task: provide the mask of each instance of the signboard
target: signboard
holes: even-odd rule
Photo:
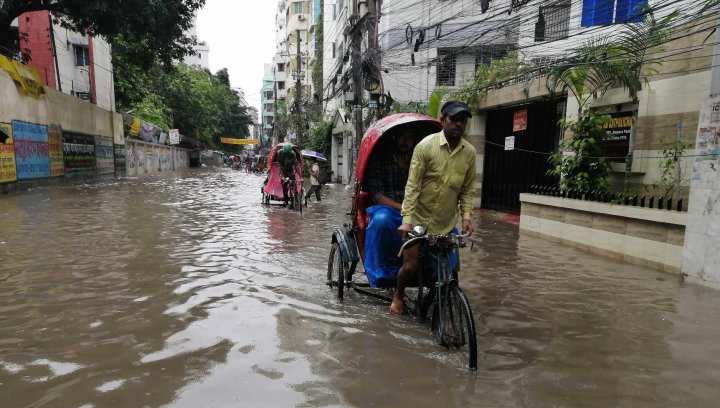
[[[180,142],[180,137],[179,130],[177,129],[172,129],[170,130],[169,131],[169,144],[172,145],[178,145]]]
[[[12,125],[14,138],[14,148],[16,160],[17,176],[19,180],[50,177],[50,167],[47,126],[17,121],[12,121]]]
[[[50,165],[50,173],[51,177],[56,177],[64,175],[65,171],[64,170],[63,145],[62,132],[60,125],[48,125],[48,145]]]
[[[96,136],[95,139],[95,148],[98,172],[102,175],[110,175],[114,174],[114,160],[113,143],[112,139],[108,137]]]
[[[513,127],[513,132],[525,131],[527,128],[528,109],[523,109],[514,112]]]
[[[221,138],[221,143],[225,144],[242,145],[255,145],[260,143],[257,139],[245,139],[225,138]]]
[[[12,126],[7,123],[0,123],[0,183],[5,183],[17,181],[17,175],[13,139]]]
[[[93,136],[63,131],[63,147],[65,170],[66,174],[81,173],[97,170],[97,161],[95,147],[95,137]]]
[[[505,149],[506,151],[510,151],[515,149],[515,136],[510,136],[505,138]]]
[[[611,116],[611,121],[603,125],[607,135],[602,144],[604,155],[609,158],[625,158],[629,150],[629,142],[632,125],[633,112],[619,112],[608,115]]]

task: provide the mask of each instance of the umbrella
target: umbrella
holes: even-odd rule
[[[317,152],[309,150],[302,150],[301,153],[303,157],[315,158],[315,159],[326,162],[327,160],[326,156],[322,153]]]

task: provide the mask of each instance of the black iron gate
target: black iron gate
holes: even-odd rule
[[[519,194],[529,191],[530,186],[535,184],[550,185],[558,183],[555,178],[547,175],[550,166],[548,162],[549,154],[556,150],[562,133],[558,125],[558,120],[564,117],[566,99],[556,100],[534,102],[523,106],[489,111],[487,120],[482,191],[482,204],[483,208],[512,213],[519,213],[520,209]],[[514,136],[514,150],[505,150],[506,137]],[[514,121],[517,128],[522,128],[522,123],[526,124],[526,130],[513,131]],[[527,112],[526,116],[521,113],[525,108]]]

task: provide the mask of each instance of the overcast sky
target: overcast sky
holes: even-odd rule
[[[259,109],[260,105],[260,94],[265,63],[270,63],[275,53],[275,14],[277,6],[277,0],[207,0],[205,6],[198,15],[198,39],[207,43],[210,48],[210,68],[214,72],[222,68],[228,68],[232,85],[243,89],[249,103]]]

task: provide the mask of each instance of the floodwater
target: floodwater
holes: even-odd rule
[[[706,407],[718,405],[720,373],[720,298],[718,292],[681,284],[676,277],[622,264],[522,234],[491,212],[478,216],[480,244],[463,250],[461,282],[475,311],[479,335],[479,371],[467,373],[459,356],[432,343],[428,328],[409,317],[390,317],[385,304],[352,292],[340,304],[324,284],[331,230],[346,219],[349,192],[342,186],[327,186],[323,203],[313,203],[304,214],[260,206],[261,177],[222,169],[191,172],[153,179],[88,186],[42,189],[0,198],[0,407],[290,407],[294,406],[419,407]]]

